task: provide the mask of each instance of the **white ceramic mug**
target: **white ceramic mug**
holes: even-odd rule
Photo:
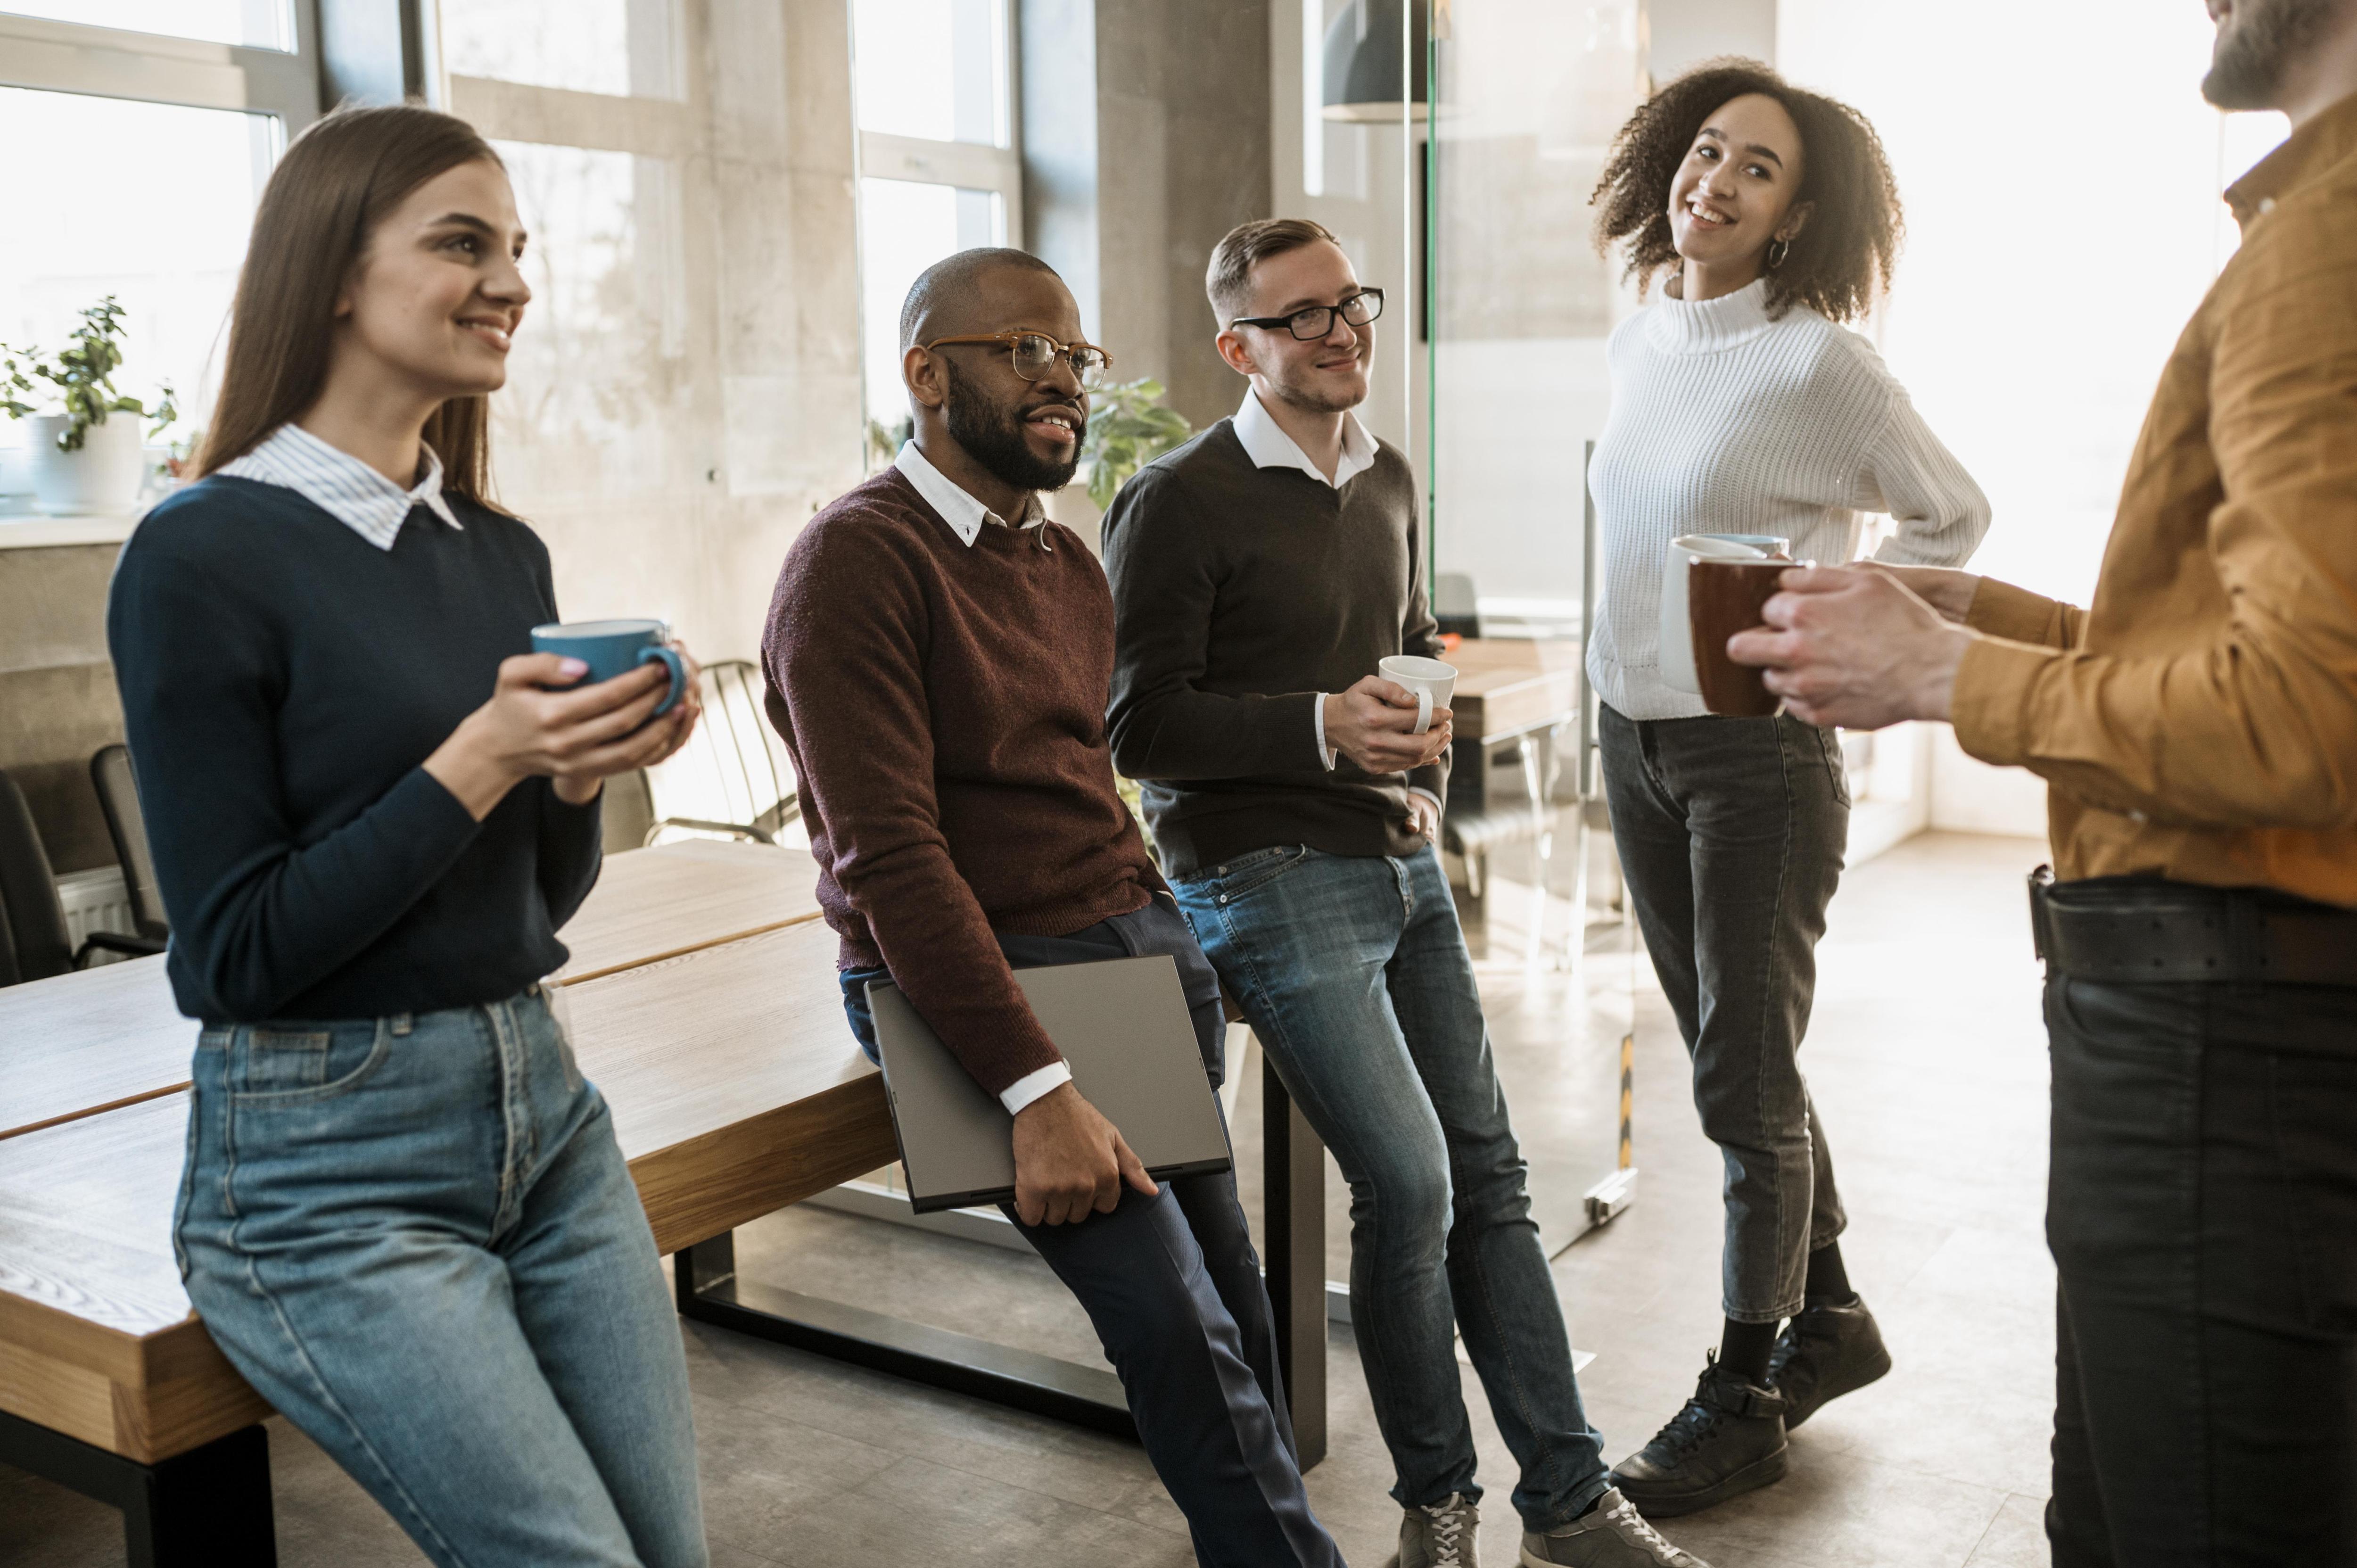
[[[1665,559],[1658,628],[1658,667],[1664,684],[1676,691],[1700,696],[1700,679],[1694,663],[1686,575],[1696,559],[1761,560],[1789,557],[1789,538],[1754,534],[1699,533],[1678,536],[1670,542]]]
[[[1415,693],[1418,705],[1417,718],[1412,733],[1421,735],[1428,732],[1435,709],[1448,707],[1458,671],[1445,662],[1417,656],[1397,655],[1384,658],[1379,663],[1379,674]]]

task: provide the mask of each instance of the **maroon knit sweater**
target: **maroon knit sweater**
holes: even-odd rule
[[[1061,1059],[1017,989],[992,931],[1056,937],[1143,907],[1164,885],[1114,785],[1105,719],[1114,654],[1113,604],[1103,570],[1075,534],[1051,521],[1029,532],[986,525],[967,546],[895,467],[856,488],[813,519],[786,556],[762,644],[769,712],[795,765],[826,919],[841,937],[842,968],[888,966],[896,984],[987,1092]]]

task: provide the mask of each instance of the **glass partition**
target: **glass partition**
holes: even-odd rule
[[[1393,6],[1356,0],[1335,27],[1386,21],[1407,64],[1393,70],[1399,300],[1383,365],[1402,358],[1405,446],[1421,482],[1431,595],[1461,675],[1446,843],[1504,1079],[1531,1162],[1534,1210],[1550,1250],[1565,1245],[1631,1198],[1634,1151],[1623,1143],[1638,959],[1590,757],[1592,703],[1582,671],[1589,548],[1584,456],[1608,406],[1605,341],[1634,303],[1589,242],[1589,200],[1613,134],[1641,99],[1641,0],[1409,0]],[[1330,46],[1321,64],[1330,77],[1341,58]]]

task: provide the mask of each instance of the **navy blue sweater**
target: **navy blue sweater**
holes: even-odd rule
[[[451,496],[462,532],[414,509],[386,553],[290,489],[217,474],[174,495],[147,516],[123,551],[110,596],[108,631],[157,876],[173,932],[167,965],[181,1011],[210,1023],[363,1018],[483,1003],[514,994],[565,961],[555,931],[581,903],[599,871],[598,808],[565,806],[543,778],[518,785],[480,824],[420,765],[492,693],[500,660],[530,650],[530,628],[557,618],[546,547],[525,524]]]

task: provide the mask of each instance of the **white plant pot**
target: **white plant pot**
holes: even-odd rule
[[[139,415],[117,413],[102,424],[91,425],[79,450],[60,451],[57,437],[70,425],[68,415],[35,416],[27,422],[30,432],[29,457],[36,510],[47,515],[121,515],[135,510],[145,473],[142,422]]]

